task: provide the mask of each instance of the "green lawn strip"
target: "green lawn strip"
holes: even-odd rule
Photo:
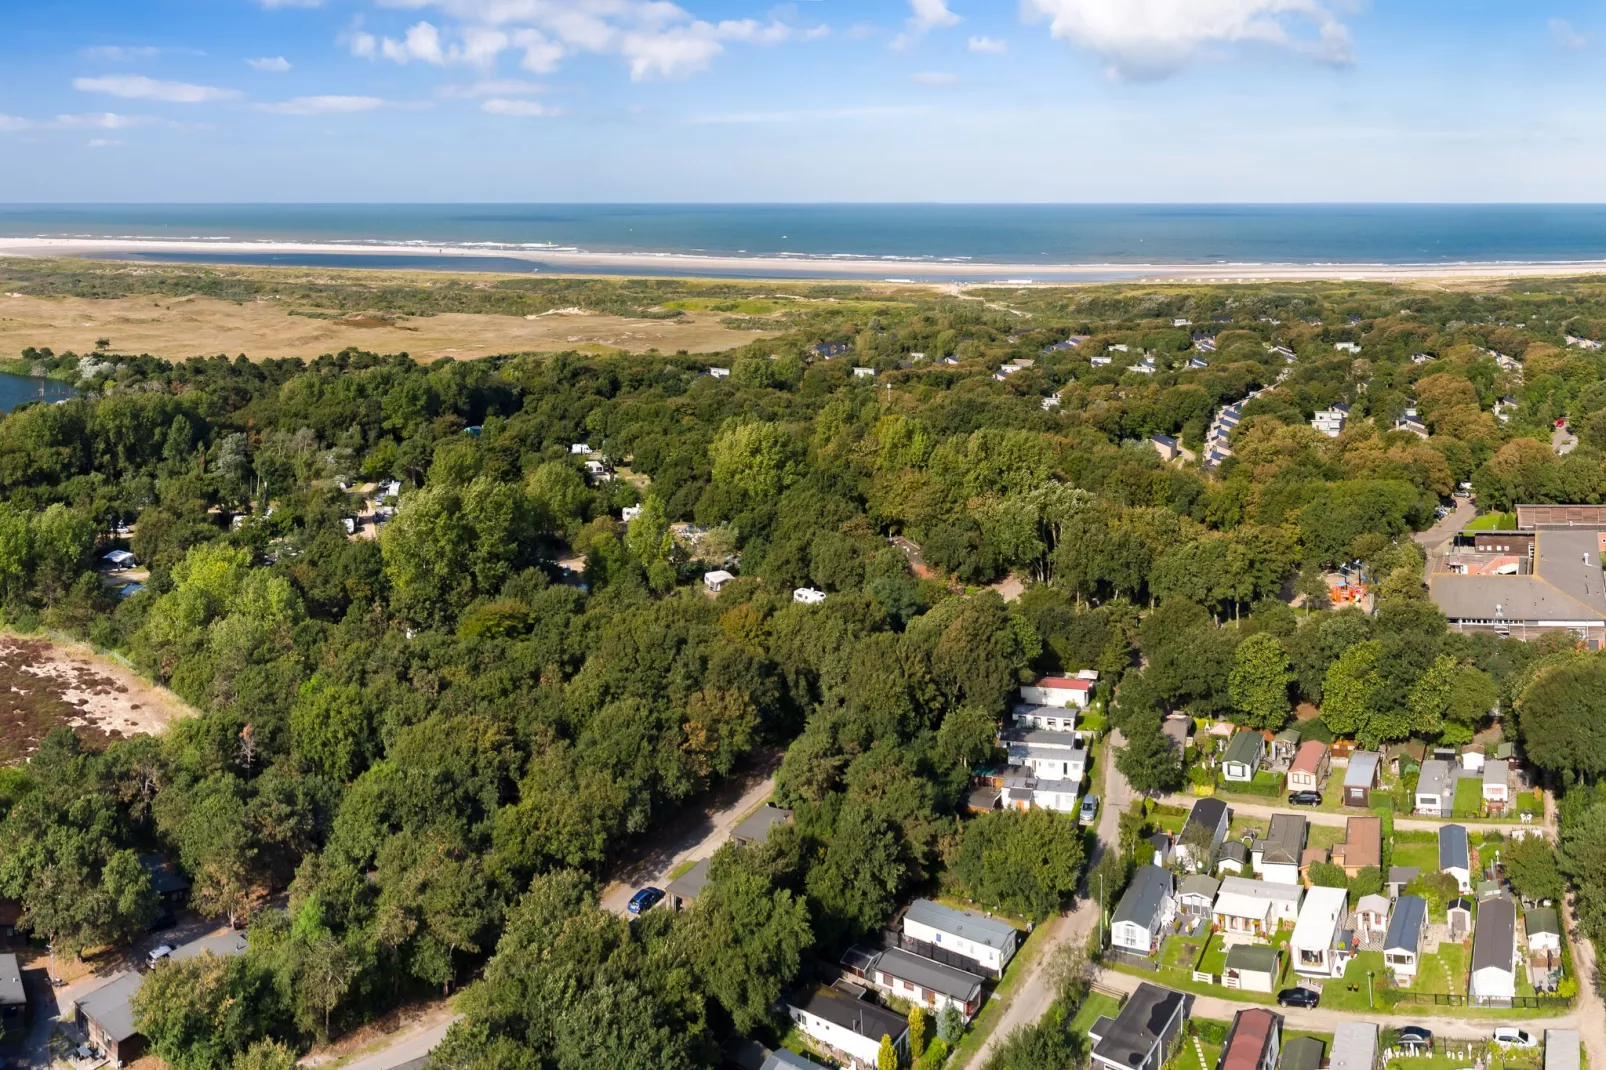
[[[1474,531],[1515,530],[1517,522],[1516,515],[1512,513],[1500,512],[1487,512],[1477,517],[1465,526],[1463,530]]]
[[[949,1063],[956,1067],[965,1066],[997,1026],[1015,993],[1031,971],[1032,965],[1045,949],[1049,925],[1039,925],[1027,938],[1010,963],[993,994],[973,1020],[969,1030],[954,1049]]]
[[[1346,840],[1346,830],[1343,826],[1325,825],[1312,825],[1308,827],[1307,847],[1324,849],[1330,851],[1333,846]]]
[[[1438,871],[1438,851],[1436,843],[1401,843],[1396,841],[1392,848],[1392,866],[1416,867],[1426,874]]]
[[[1097,992],[1090,992],[1069,1024],[1069,1031],[1085,1037],[1100,1016],[1107,1016],[1113,1018],[1119,1013],[1120,1001],[1116,997]]]
[[[1481,813],[1483,805],[1482,786],[1481,780],[1476,778],[1462,778],[1457,781],[1456,786],[1454,807],[1458,814],[1476,811]]]
[[[1275,995],[1228,989],[1220,985],[1197,982],[1192,979],[1192,972],[1176,969],[1162,968],[1156,972],[1121,963],[1107,964],[1105,968],[1119,972],[1169,988],[1197,995],[1231,1000],[1237,1002],[1270,1005],[1275,1003]]]

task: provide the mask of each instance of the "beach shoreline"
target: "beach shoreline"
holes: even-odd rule
[[[0,238],[0,257],[127,259],[133,263],[208,264],[208,258],[282,257],[378,257],[420,261],[419,270],[451,272],[440,260],[461,260],[465,270],[491,259],[532,264],[531,272],[559,276],[569,273],[735,277],[757,281],[813,279],[922,285],[1047,286],[1118,282],[1243,284],[1322,281],[1369,281],[1384,282],[1463,281],[1606,275],[1606,260],[1536,262],[1463,262],[1440,264],[1337,263],[1287,264],[1033,264],[806,256],[720,256],[703,254],[594,252],[576,249],[328,242],[67,238]],[[377,271],[378,265],[243,262],[235,258],[224,263],[237,267],[323,267]],[[385,270],[407,270],[388,263]]]

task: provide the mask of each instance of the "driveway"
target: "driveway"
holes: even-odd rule
[[[1038,955],[1028,968],[1030,972],[1018,988],[984,1044],[973,1055],[968,1065],[973,1070],[978,1070],[1013,1031],[1036,1023],[1045,1015],[1057,995],[1046,976],[1046,968],[1058,950],[1069,944],[1084,943],[1099,923],[1100,911],[1096,898],[1083,897],[1078,900],[1073,910],[1049,921],[1050,930]],[[1112,730],[1104,753],[1106,762],[1103,804],[1095,842],[1089,855],[1088,868],[1095,866],[1105,851],[1114,847],[1119,839],[1119,816],[1129,808],[1134,797],[1130,786],[1114,765],[1115,750],[1126,744],[1119,732]],[[1096,897],[1098,889],[1085,889]]]
[[[1476,517],[1476,507],[1472,498],[1454,498],[1454,508],[1447,516],[1425,531],[1414,533],[1413,538],[1429,557],[1429,568],[1431,572],[1432,560],[1454,536],[1464,529]]]
[[[617,866],[599,901],[603,909],[625,917],[627,904],[635,891],[644,886],[666,887],[674,870],[688,862],[710,857],[730,839],[732,829],[773,794],[775,783],[774,774],[784,753],[776,749],[759,755],[756,764],[744,775],[733,778],[711,794],[704,809],[686,811],[634,851],[633,856]]]

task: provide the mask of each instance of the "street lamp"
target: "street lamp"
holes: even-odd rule
[[[1373,1008],[1373,985],[1374,971],[1368,970],[1367,974],[1368,982],[1367,988],[1368,992],[1368,998],[1369,1010]]]

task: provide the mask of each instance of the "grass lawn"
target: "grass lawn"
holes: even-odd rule
[[[1119,1013],[1120,1003],[1117,998],[1098,992],[1090,992],[1069,1024],[1070,1031],[1084,1037],[1100,1016],[1114,1017]]]
[[[1435,872],[1438,868],[1438,849],[1436,843],[1394,843],[1392,850],[1392,865],[1404,867],[1418,867],[1425,873]]]
[[[1483,807],[1482,784],[1481,779],[1475,778],[1460,778],[1456,784],[1454,808],[1458,813],[1475,811],[1481,813]]]
[[[1492,512],[1483,513],[1465,526],[1464,530],[1473,531],[1516,530],[1517,521],[1515,513],[1497,512]]]
[[[1265,819],[1249,818],[1241,818],[1235,815],[1229,824],[1228,841],[1241,842],[1245,833],[1251,832],[1260,837],[1264,836],[1268,827],[1268,823]]]
[[[1196,1047],[1196,1038],[1186,1037],[1173,1065],[1178,1070],[1214,1070],[1220,1055],[1220,1046],[1205,1043],[1198,1041]],[[1203,1055],[1203,1064],[1199,1063],[1201,1050]]]
[[[1308,827],[1307,847],[1325,849],[1329,850],[1334,846],[1344,841],[1346,837],[1346,829],[1340,826],[1318,825],[1312,825]]]
[[[1216,934],[1212,936],[1203,956],[1199,961],[1198,970],[1220,977],[1224,972],[1227,949],[1220,935]]]
[[[1160,961],[1162,966],[1191,972],[1202,946],[1202,941],[1198,939],[1188,939],[1174,935],[1166,939],[1161,950]]]

